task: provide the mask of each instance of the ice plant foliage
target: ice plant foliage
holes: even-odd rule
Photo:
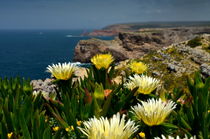
[[[56,79],[65,80],[67,80],[71,78],[75,70],[75,65],[74,65],[69,62],[70,63],[63,63],[53,64],[51,67],[50,64],[47,68],[47,72],[51,73]]]
[[[126,82],[124,86],[127,88],[132,90],[133,89],[136,87],[139,87],[137,91],[139,92],[137,93],[145,94],[149,94],[157,88],[160,84],[160,80],[144,75],[141,75],[141,76],[137,74],[133,75],[135,76],[131,76],[130,75],[129,80],[127,83]]]
[[[137,74],[141,74],[145,72],[147,70],[147,66],[143,63],[141,62],[137,62],[135,61],[131,63],[130,66],[131,71]]]
[[[108,69],[110,65],[114,60],[114,59],[111,54],[97,54],[99,55],[95,55],[95,56],[91,58],[91,61],[95,66],[99,71],[102,67],[103,68]]]
[[[101,117],[100,119],[94,118],[89,119],[89,121],[87,121],[83,122],[84,126],[84,128],[79,128],[83,134],[87,136],[88,138],[89,139],[128,139],[132,134],[138,130],[138,126],[135,126],[135,124],[133,121],[129,120],[126,122],[125,121],[125,115],[121,116],[123,117],[121,118],[119,113],[115,114],[117,115],[113,115],[113,116],[109,121],[107,118]]]
[[[132,113],[136,116],[138,120],[142,120],[146,125],[151,126],[159,125],[164,122],[165,118],[170,114],[173,109],[175,109],[176,105],[175,103],[171,101],[165,102],[164,103],[161,99],[157,100],[153,99],[150,99],[146,102],[142,101],[141,104],[137,104],[136,106],[132,107]]]
[[[195,136],[188,138],[185,134],[185,136],[186,137],[182,138],[178,136],[174,137],[170,136],[167,137],[163,135],[160,136],[162,137],[156,137],[153,139],[196,139],[196,137]]]

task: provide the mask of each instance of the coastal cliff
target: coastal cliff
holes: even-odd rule
[[[125,70],[129,64],[130,60],[128,59],[136,59],[142,61],[149,66],[148,74],[160,79],[164,82],[164,89],[171,92],[173,88],[185,87],[186,83],[184,79],[187,76],[192,76],[196,71],[200,71],[202,75],[207,77],[210,76],[210,34],[210,27],[180,27],[178,28],[165,28],[147,29],[143,29],[137,32],[120,32],[118,36],[113,40],[108,41],[104,40],[97,39],[81,40],[75,48],[75,52],[74,61],[86,62],[90,62],[90,60],[95,54],[107,52],[111,53],[115,57],[115,61],[119,62],[118,67],[123,67]],[[43,81],[41,80],[36,80],[30,81],[36,91],[54,92],[55,86],[51,83],[51,79],[47,79]],[[82,68],[77,68],[75,75],[78,77],[83,77],[87,74],[86,69]],[[115,82],[119,82],[121,78],[116,77]]]
[[[149,67],[147,74],[155,77],[163,81],[164,81],[164,89],[171,92],[175,88],[183,88],[186,84],[186,76],[192,76],[196,71],[200,71],[203,76],[208,77],[210,76],[210,35],[204,34],[196,37],[190,40],[185,41],[178,43],[172,44],[168,47],[160,48],[159,50],[148,53],[141,57],[139,57],[136,59],[142,61]],[[41,80],[35,80],[31,81],[34,90],[38,91],[51,92],[55,92],[55,86],[51,83],[52,79],[47,79],[43,81]],[[99,45],[103,46],[102,44],[106,45],[110,45],[118,42],[114,41],[104,41],[100,42],[101,40],[96,39],[92,39],[91,43],[88,41],[91,46],[94,44],[98,47],[96,47],[95,52],[99,52],[98,50]],[[118,63],[117,69],[122,69],[121,74],[125,73],[129,68],[130,60],[125,60]],[[87,75],[86,69],[84,68],[78,67],[75,73],[77,78],[83,77]],[[119,83],[121,80],[121,76],[117,76],[114,80],[114,82]],[[87,45],[85,40],[84,45]],[[99,42],[101,43],[95,43],[95,41]],[[118,47],[120,46],[115,46]]]
[[[134,32],[139,31],[143,29],[147,29],[164,28],[170,28],[185,27],[183,28],[190,27],[208,27],[210,26],[210,22],[206,21],[207,22],[150,22],[134,23],[116,24],[110,25],[103,28],[99,30],[94,30],[91,32],[87,32],[82,34],[82,36],[117,36],[119,32]]]
[[[172,44],[177,43],[191,39],[200,34],[209,33],[210,33],[210,27],[178,27],[174,28],[155,28],[141,29],[140,31],[132,32],[120,32],[116,38],[114,40],[108,41],[98,39],[80,40],[75,49],[73,61],[85,62],[84,63],[90,62],[90,58],[94,55],[100,53],[108,52],[112,54],[115,58],[117,62],[122,61],[126,59],[133,59],[138,58],[150,52],[152,52],[168,46]]]

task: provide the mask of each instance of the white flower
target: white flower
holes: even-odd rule
[[[142,76],[135,74],[134,77],[130,76],[129,79],[129,81],[123,85],[125,86],[125,87],[132,90],[133,89],[136,87],[139,87],[137,91],[139,93],[145,94],[149,94],[154,90],[160,85],[160,80],[144,75],[140,75]]]
[[[185,134],[185,137],[184,138],[180,138],[179,136],[174,137],[170,136],[167,137],[163,135],[160,136],[162,137],[156,137],[153,139],[196,139],[196,136],[195,136],[188,138]]]
[[[47,72],[51,73],[56,79],[65,80],[67,80],[71,78],[75,70],[75,64],[71,64],[70,62],[68,63],[61,63],[51,65],[53,66],[48,65],[47,70]]]
[[[120,114],[118,112],[115,116],[114,114],[113,117],[109,120],[106,118],[102,117],[98,119],[95,117],[88,120],[90,121],[87,121],[83,122],[84,128],[79,128],[83,134],[87,136],[88,138],[89,139],[128,139],[132,134],[138,130],[138,126],[135,126],[135,123],[129,119],[126,124],[125,119],[125,115],[122,116],[122,118],[120,118]]]
[[[149,99],[147,102],[141,101],[142,105],[140,104],[135,105],[137,106],[131,107],[133,111],[131,112],[139,119],[137,120],[142,120],[143,122],[149,126],[159,125],[164,122],[165,118],[170,114],[173,109],[175,109],[176,105],[175,103],[171,101],[165,102],[164,103],[161,99],[157,100],[153,99]]]

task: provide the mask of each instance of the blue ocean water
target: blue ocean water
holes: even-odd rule
[[[50,76],[50,74],[45,72],[47,66],[53,63],[64,62],[71,62],[73,57],[74,49],[79,40],[89,39],[91,37],[83,37],[79,36],[84,30],[0,30],[0,77],[14,77],[18,76],[26,78],[35,79],[43,79]],[[113,39],[113,37],[100,37],[100,39],[109,40]]]

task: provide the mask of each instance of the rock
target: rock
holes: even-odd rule
[[[210,65],[209,65],[205,63],[201,65],[200,68],[201,72],[204,76],[209,77],[210,75]]]
[[[164,83],[164,88],[169,91],[170,90],[171,92],[174,88],[178,88],[186,86],[186,77],[191,76],[195,73],[195,72],[200,70],[203,76],[208,77],[210,76],[210,53],[203,48],[203,46],[200,46],[193,48],[187,45],[188,40],[187,42],[182,42],[174,44],[166,48],[161,49],[156,52],[152,53],[146,55],[141,58],[143,62],[147,64],[150,68],[149,69],[148,74],[160,79],[165,82]],[[209,45],[210,44],[210,40],[207,39],[209,35],[205,36],[201,35],[202,41]]]
[[[162,61],[164,60],[158,57],[154,56],[152,57],[154,61]]]
[[[52,83],[54,79],[45,78],[47,79],[43,80],[33,80],[29,83],[33,86],[33,89],[34,91],[50,93],[55,93],[56,91],[56,85]],[[78,67],[76,67],[75,74],[76,78],[73,79],[73,81],[75,81],[79,78],[82,78],[83,80],[84,76],[87,76],[86,68]]]
[[[88,40],[83,40],[79,42],[75,48],[74,57],[73,61],[77,61],[87,63],[89,63],[91,58],[95,55],[99,53],[112,53],[114,56],[116,62],[124,60],[128,58],[126,54],[125,52],[124,54],[124,50],[120,49],[121,47],[119,45],[118,40],[107,41],[103,40],[95,39],[92,39]]]
[[[156,77],[161,75],[160,74],[158,71],[154,71],[153,70],[152,75]]]
[[[170,56],[167,54],[165,54],[161,52],[158,53],[165,59],[170,59]]]
[[[175,65],[171,63],[168,63],[168,65],[167,69],[171,72],[177,72],[178,70],[178,66]]]
[[[118,31],[112,30],[94,30],[93,32],[87,33],[83,33],[82,36],[114,36],[118,34]]]
[[[32,80],[31,83],[32,87],[33,85],[33,90],[36,91],[46,92],[50,93],[54,93],[55,91],[55,87],[57,87],[53,84],[52,83],[53,79],[50,79],[48,78],[44,80]]]
[[[129,32],[124,33],[119,33],[119,38],[122,42],[123,47],[127,49],[128,50],[132,51],[134,49],[142,48],[138,46],[149,44],[159,45],[163,44],[162,40],[163,38],[164,37],[160,35],[158,36],[155,35],[150,33],[143,33],[137,32],[139,33],[131,32]]]
[[[199,34],[204,33],[202,32],[210,33],[210,27],[178,27],[176,28],[158,28],[142,29],[138,31],[134,32],[119,32],[119,33],[118,37],[113,40],[109,41],[108,41],[97,39],[82,40],[78,42],[77,46],[75,47],[74,56],[73,60],[76,61],[85,63],[90,62],[91,57],[99,53],[110,53],[115,57],[116,61],[116,62],[125,60],[126,59],[133,59],[138,58],[147,54],[151,52],[154,52],[170,45],[176,43],[180,45],[179,42],[182,42],[193,38]],[[193,59],[194,61],[199,62],[199,57],[197,60],[194,56]],[[165,58],[168,58],[166,54],[165,53]]]

